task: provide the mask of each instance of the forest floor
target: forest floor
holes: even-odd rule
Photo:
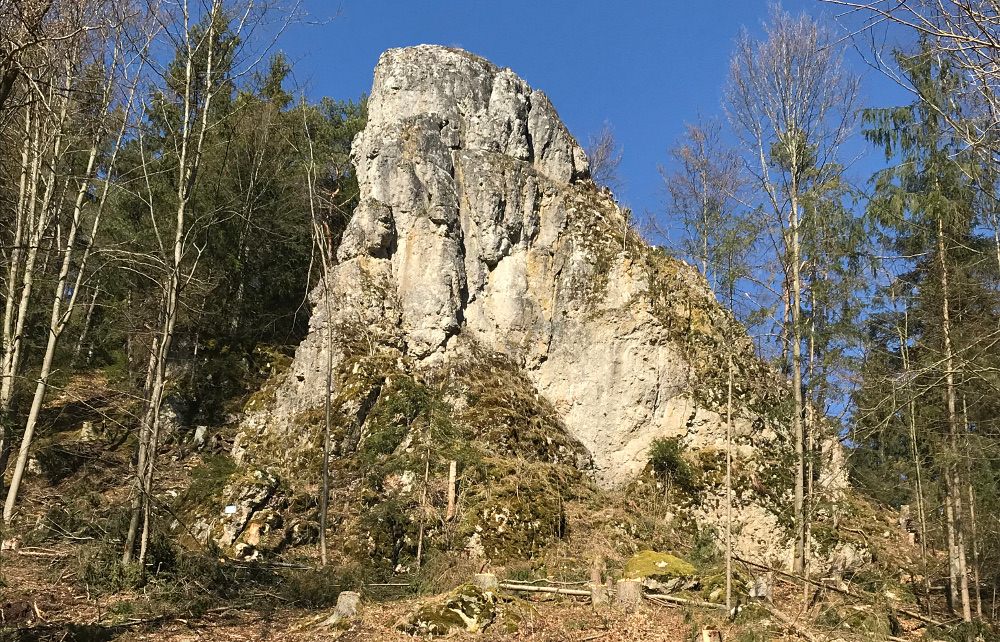
[[[147,583],[123,581],[110,589],[108,577],[119,571],[120,543],[107,532],[114,523],[104,514],[127,499],[132,448],[122,427],[107,421],[96,427],[102,438],[93,442],[82,438],[81,422],[124,414],[127,401],[109,394],[105,382],[92,378],[48,405],[48,422],[37,449],[42,470],[29,476],[22,492],[17,525],[3,534],[4,550],[0,554],[0,642],[93,642],[159,640],[168,642],[219,641],[410,640],[395,625],[422,605],[442,598],[438,595],[391,594],[364,586],[361,613],[343,630],[321,625],[333,608],[303,608],[272,584],[253,584],[234,598],[220,598],[219,585],[206,584],[209,573],[179,580],[161,580],[155,573]],[[861,641],[875,638],[857,632],[831,631],[822,635],[813,622],[825,602],[814,602],[809,613],[802,614],[802,585],[778,578],[774,587],[774,603],[792,624],[770,617],[726,619],[722,610],[647,604],[637,613],[628,614],[616,609],[594,610],[587,599],[533,593],[524,598],[532,608],[514,633],[497,624],[480,633],[452,634],[448,639],[605,642],[630,641],[692,642],[704,626],[718,626],[727,642],[811,639]],[[199,455],[175,446],[160,461],[156,493],[174,497],[191,484],[191,470],[199,463]],[[891,538],[883,548],[894,558],[881,561],[889,568],[913,568],[916,550],[903,534],[887,527],[889,515],[877,515],[858,527],[872,537]],[[923,639],[920,621],[903,618],[897,639]],[[843,609],[871,609],[857,602],[841,602]],[[296,561],[311,566],[319,561],[308,556]],[[811,632],[799,639],[794,632],[802,627]],[[935,603],[934,611],[944,613],[944,603]],[[839,599],[831,592],[826,598],[831,604]],[[94,559],[111,560],[95,568]],[[102,538],[113,544],[101,550]]]
[[[236,604],[209,609],[195,617],[181,611],[164,613],[153,617],[122,617],[118,604],[144,601],[141,590],[97,597],[72,580],[72,557],[78,553],[70,542],[50,547],[22,548],[19,552],[4,551],[2,566],[5,585],[0,592],[0,640],[7,642],[129,642],[147,640],[170,642],[218,641],[222,642],[288,640],[293,642],[378,640],[389,642],[413,639],[396,628],[396,624],[423,604],[437,600],[440,596],[411,597],[384,601],[363,600],[359,615],[343,630],[321,624],[333,610],[285,607],[280,600],[256,602],[252,607]],[[516,632],[507,632],[497,625],[478,633],[449,634],[449,640],[476,640],[612,642],[624,641],[691,642],[704,627],[718,627],[726,641],[757,642],[809,639],[846,640],[874,639],[863,636],[837,635],[821,638],[799,637],[795,629],[776,621],[727,621],[719,611],[677,606],[662,606],[647,602],[638,613],[626,613],[614,608],[595,610],[586,599],[535,593],[526,599],[534,611],[522,621]],[[794,616],[801,605],[801,588],[789,581],[776,584],[775,602],[783,612]],[[903,620],[906,633],[895,639],[924,640],[920,621]]]

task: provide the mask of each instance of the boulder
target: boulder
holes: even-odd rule
[[[481,632],[494,621],[498,599],[493,591],[485,591],[471,583],[457,588],[439,602],[426,605],[419,608],[402,622],[397,625],[398,630],[417,636],[427,636],[446,635],[453,632]]]
[[[231,547],[244,531],[254,514],[264,507],[277,488],[279,479],[271,473],[258,469],[247,475],[240,475],[226,487],[223,496],[228,499],[227,508],[220,520],[220,531],[216,539],[219,544],[225,547]]]
[[[690,564],[681,559],[669,554],[647,550],[639,553],[634,556],[627,562],[623,571],[623,578],[633,580],[637,579],[642,581],[643,587],[653,592],[668,593],[681,590],[691,590],[699,587],[699,580],[696,574],[696,569]]]

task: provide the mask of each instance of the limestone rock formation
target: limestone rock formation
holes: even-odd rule
[[[737,370],[735,434],[741,457],[749,460],[762,443],[775,447],[780,436],[765,411],[787,392],[787,383],[756,359],[746,333],[717,302],[706,281],[695,269],[645,244],[629,226],[629,214],[590,181],[586,156],[560,120],[548,98],[511,72],[463,51],[434,45],[386,51],[376,67],[367,125],[351,149],[362,200],[344,234],[328,281],[314,290],[311,328],[287,373],[251,405],[234,453],[251,461],[257,452],[278,450],[290,460],[316,446],[315,435],[301,429],[305,417],[323,405],[329,348],[335,370],[334,401],[346,424],[338,448],[352,449],[367,438],[368,414],[387,380],[375,371],[423,372],[473,352],[502,355],[519,369],[577,445],[559,444],[559,456],[587,469],[604,488],[626,484],[647,465],[649,447],[657,437],[675,437],[692,449],[724,448],[727,351],[733,351]],[[772,515],[756,534],[766,540],[778,525]]]

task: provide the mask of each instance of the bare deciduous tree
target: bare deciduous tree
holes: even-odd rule
[[[137,536],[139,540],[138,563],[144,562],[149,540],[154,467],[159,440],[161,407],[167,382],[167,366],[185,288],[194,282],[204,247],[198,243],[198,231],[213,223],[216,212],[192,212],[191,203],[199,184],[199,173],[210,129],[220,124],[212,115],[216,99],[232,91],[233,80],[257,67],[263,55],[251,50],[253,29],[262,24],[273,3],[266,0],[174,0],[163,4],[163,39],[177,53],[173,64],[164,65],[152,57],[146,60],[161,81],[154,99],[147,109],[176,110],[175,114],[161,113],[163,121],[169,123],[169,160],[174,177],[175,192],[167,210],[153,194],[149,150],[144,144],[145,128],[139,128],[138,144],[143,150],[147,213],[156,232],[157,247],[155,260],[161,267],[159,313],[150,350],[144,388],[144,411],[141,421],[132,514],[122,558],[123,565],[132,561]]]
[[[796,525],[795,571],[805,571],[806,545],[805,475],[806,469],[803,375],[803,340],[802,228],[810,222],[803,219],[805,200],[811,191],[827,183],[841,171],[836,155],[855,123],[860,79],[844,67],[842,54],[832,33],[804,14],[796,18],[774,5],[762,40],[755,39],[746,28],[737,40],[726,91],[726,113],[746,149],[745,166],[762,197],[761,209],[770,216],[773,243],[782,273],[783,297],[787,311],[786,335],[790,346],[794,402],[792,428],[797,464],[794,494],[794,509]]]
[[[670,151],[672,168],[659,167],[667,192],[667,210],[672,220],[680,221],[685,231],[681,244],[684,253],[699,264],[703,273],[717,292],[722,285],[731,302],[734,277],[732,269],[735,236],[740,234],[738,214],[742,189],[745,183],[742,171],[742,161],[737,150],[727,146],[723,140],[721,123],[716,120],[701,121],[696,124],[687,124],[685,134]]]
[[[590,165],[591,179],[600,187],[604,187],[616,194],[623,188],[624,184],[618,172],[623,155],[624,148],[616,138],[614,128],[609,122],[605,121],[597,134],[589,134],[585,152]]]
[[[142,12],[136,12],[126,3],[120,4],[97,2],[87,6],[90,27],[78,33],[85,34],[79,50],[67,51],[64,67],[67,71],[67,84],[74,87],[65,99],[83,103],[69,108],[92,120],[68,147],[67,152],[83,159],[81,175],[67,175],[63,183],[76,185],[56,207],[67,210],[65,216],[53,215],[56,233],[52,249],[60,266],[53,291],[45,350],[3,511],[4,522],[11,522],[40,411],[48,386],[57,345],[72,316],[85,276],[94,241],[99,232],[102,215],[112,183],[106,179],[100,188],[95,187],[98,171],[105,176],[112,174],[121,145],[132,123],[133,104],[142,62],[134,45],[142,46],[146,31]],[[23,290],[30,289],[29,271],[25,270]],[[94,69],[103,70],[103,77],[94,78]],[[100,152],[109,148],[109,152],[99,161]],[[99,194],[96,199],[90,196],[95,190]],[[18,360],[12,355],[11,365]],[[90,98],[71,98],[82,95]]]
[[[894,24],[910,30],[919,36],[934,55],[950,61],[951,68],[967,81],[965,94],[957,97],[980,112],[979,117],[957,119],[945,109],[939,112],[962,138],[973,147],[992,155],[994,162],[1000,162],[1000,29],[1000,4],[992,0],[876,0],[868,1],[846,0],[821,0],[848,9],[846,16],[860,17],[862,24],[853,26],[855,34],[865,32],[879,25]],[[904,80],[895,63],[884,59],[882,52],[875,50],[876,65],[919,96],[920,90]]]

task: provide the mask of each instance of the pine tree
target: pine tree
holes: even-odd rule
[[[867,110],[865,136],[898,164],[878,174],[869,210],[876,224],[885,231],[888,250],[897,257],[890,266],[895,278],[886,291],[904,296],[902,323],[899,311],[887,311],[873,321],[880,322],[888,374],[903,371],[904,390],[891,392],[905,401],[895,405],[901,412],[894,437],[882,433],[874,438],[880,449],[897,442],[900,458],[911,455],[915,467],[921,464],[924,448],[943,482],[945,523],[949,556],[950,596],[953,610],[960,607],[963,620],[971,620],[967,551],[968,469],[961,465],[967,446],[968,420],[963,417],[963,399],[980,361],[977,335],[985,327],[995,327],[992,293],[982,286],[981,264],[989,243],[976,231],[980,220],[974,183],[983,170],[979,160],[947,124],[962,118],[956,95],[961,81],[946,62],[924,50],[911,57],[896,57],[922,99],[916,103],[898,108]],[[886,331],[891,323],[898,337]]]

